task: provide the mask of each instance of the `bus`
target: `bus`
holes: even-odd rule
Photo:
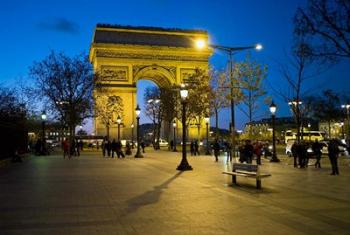
[[[315,141],[316,139],[319,141],[323,141],[324,139],[325,133],[320,131],[305,131],[301,132],[303,138],[299,138],[304,140]],[[288,140],[293,139],[297,139],[297,133],[290,130],[287,130],[285,134],[285,142],[287,145]]]

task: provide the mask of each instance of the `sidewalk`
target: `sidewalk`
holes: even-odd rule
[[[176,168],[181,159],[181,152],[150,151],[145,154],[145,158],[137,159],[130,157],[123,159],[102,158],[101,154],[96,152],[85,152],[78,158],[62,160],[61,155],[42,157],[33,157],[25,162],[0,169],[0,234],[272,234],[350,234],[350,189],[349,185],[350,175],[349,159],[341,159],[340,176],[330,176],[330,167],[326,158],[322,159],[323,169],[317,169],[310,167],[306,169],[297,169],[287,163],[290,159],[282,158],[282,163],[273,163],[263,160],[262,170],[269,172],[272,176],[262,181],[262,190],[255,189],[255,179],[238,178],[239,186],[230,186],[231,178],[220,172],[231,168],[222,156],[217,164],[212,157],[207,156],[193,157],[189,156],[188,160],[194,171],[178,172]]]

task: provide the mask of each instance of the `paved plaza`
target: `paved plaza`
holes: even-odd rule
[[[255,179],[237,178],[239,186],[231,186],[231,177],[220,173],[224,170],[230,170],[230,164],[226,164],[226,159],[222,156],[217,164],[210,156],[187,157],[194,171],[180,172],[175,170],[181,158],[181,153],[162,151],[148,151],[143,159],[128,157],[124,159],[102,158],[99,152],[84,152],[81,156],[63,160],[60,154],[44,157],[31,157],[22,163],[16,163],[0,168],[0,234],[350,234],[350,158],[342,158],[340,162],[340,176],[330,176],[330,166],[326,157],[322,159],[322,169],[316,169],[310,165],[307,169],[296,169],[291,165],[292,160],[284,157],[280,163],[270,163],[265,159],[261,169],[273,175],[262,181],[262,190],[255,189]]]

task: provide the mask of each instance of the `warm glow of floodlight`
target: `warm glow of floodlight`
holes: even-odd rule
[[[132,122],[131,127],[132,128],[134,128],[134,124]]]
[[[201,49],[203,49],[206,45],[206,43],[204,39],[197,39],[195,42],[196,48]]]
[[[255,49],[258,50],[262,50],[263,48],[262,44],[258,43],[257,45],[256,43]]]
[[[209,123],[210,119],[209,117],[205,117],[205,119],[204,117],[205,123]]]
[[[174,119],[173,123],[173,127],[176,128],[176,121]]]

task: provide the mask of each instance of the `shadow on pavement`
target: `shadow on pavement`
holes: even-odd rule
[[[126,214],[133,213],[139,209],[140,207],[156,203],[158,202],[163,189],[167,188],[167,186],[179,176],[184,172],[180,171],[173,176],[160,185],[159,186],[155,186],[153,190],[145,192],[143,194],[133,198],[127,201],[128,205],[128,207],[126,210]]]

